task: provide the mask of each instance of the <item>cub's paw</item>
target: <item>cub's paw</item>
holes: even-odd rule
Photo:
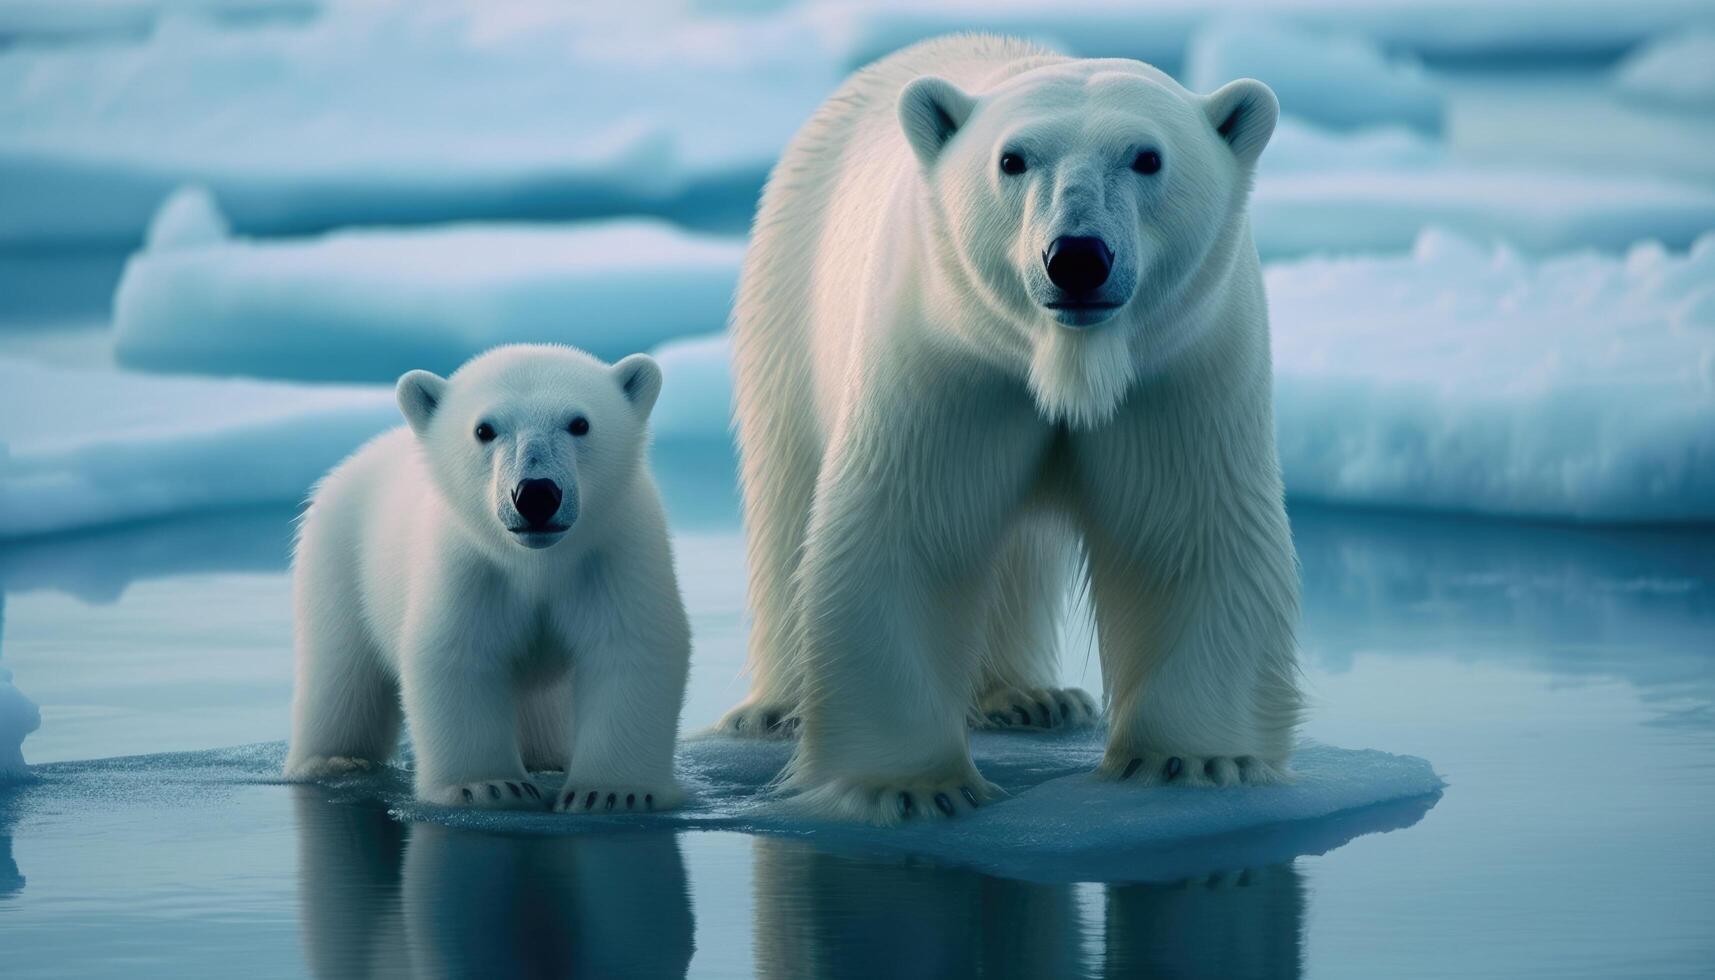
[[[565,785],[554,797],[552,808],[555,812],[585,814],[612,814],[658,812],[677,808],[683,801],[684,793],[676,786],[654,786],[620,785],[594,780],[568,779]]]
[[[793,805],[816,817],[889,826],[911,822],[938,821],[968,815],[1003,795],[1002,790],[978,776],[971,775],[960,778],[887,781],[871,782],[841,779],[802,791],[793,801]]]
[[[792,738],[797,736],[801,727],[801,720],[797,713],[797,705],[790,701],[766,699],[748,699],[729,712],[710,729],[711,733],[757,738]]]
[[[444,786],[418,795],[423,800],[444,805],[477,809],[500,810],[518,810],[541,809],[545,803],[541,792],[528,778],[516,777],[509,779],[496,779]]]
[[[364,758],[343,756],[315,756],[290,762],[284,771],[284,778],[290,781],[318,781],[356,773],[367,773],[376,771],[382,767],[380,762]]]
[[[1004,687],[992,689],[982,696],[971,712],[972,727],[994,730],[1014,729],[1037,730],[1084,728],[1094,725],[1100,719],[1100,708],[1090,695],[1078,688],[1025,688]]]
[[[1195,756],[1143,751],[1132,753],[1109,754],[1097,770],[1098,776],[1111,780],[1146,785],[1228,786],[1273,784],[1286,781],[1284,765],[1254,756]]]

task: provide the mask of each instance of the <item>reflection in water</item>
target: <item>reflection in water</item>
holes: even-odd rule
[[[1290,863],[1176,882],[1108,886],[1104,921],[1085,923],[1073,885],[1024,882],[910,861],[874,861],[823,852],[801,841],[759,837],[754,843],[756,912],[754,946],[758,975],[767,978],[810,978],[1109,977],[1293,978],[1300,974],[1300,945],[1305,899],[1300,877]]]
[[[13,829],[17,821],[16,801],[17,793],[0,795],[0,901],[23,891],[26,880],[15,861],[12,852]]]
[[[296,787],[300,857],[300,901],[306,957],[315,975],[325,977],[683,977],[693,952],[693,923],[685,874],[676,836],[663,833],[593,833],[562,837],[507,836],[395,821],[378,805],[327,802],[315,787]]]
[[[1295,978],[1301,975],[1305,890],[1298,872],[1290,863],[1168,884],[1142,883],[1108,886],[1103,977]]]

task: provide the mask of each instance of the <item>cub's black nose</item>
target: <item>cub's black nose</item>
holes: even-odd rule
[[[551,524],[559,508],[562,498],[561,490],[554,481],[546,479],[527,479],[520,482],[512,492],[512,501],[519,514],[533,527],[541,527]]]
[[[1064,236],[1053,241],[1043,256],[1047,274],[1054,285],[1071,294],[1085,294],[1101,286],[1109,278],[1112,262],[1112,253],[1104,241],[1098,237]]]

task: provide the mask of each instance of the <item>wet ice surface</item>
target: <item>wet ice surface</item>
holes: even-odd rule
[[[784,747],[690,742],[684,764],[713,802],[674,817],[588,819],[521,815],[504,829],[462,826],[484,820],[404,805],[403,775],[304,789],[273,784],[290,683],[285,565],[289,512],[265,512],[10,545],[0,550],[6,617],[0,659],[44,714],[24,748],[44,779],[0,792],[0,926],[11,976],[130,975],[139,967],[180,976],[277,975],[458,975],[480,970],[607,976],[647,955],[663,974],[953,976],[981,971],[1038,975],[1527,976],[1701,975],[1715,953],[1704,913],[1715,901],[1715,859],[1706,844],[1707,814],[1715,803],[1714,537],[1678,528],[1624,531],[1501,525],[1295,508],[1293,516],[1306,579],[1304,657],[1313,708],[1306,735],[1330,746],[1370,747],[1428,760],[1448,784],[1444,794],[1200,839],[1190,845],[1073,856],[1031,795],[1080,781],[1087,738],[994,734],[976,742],[987,772],[1017,795],[950,834],[919,827],[897,836],[768,825],[749,796],[783,757]],[[725,459],[675,457],[662,474],[697,645],[685,726],[708,726],[742,694],[742,551]],[[1208,792],[1140,794],[1127,834],[1184,836],[1183,818],[1212,819]],[[1034,814],[1052,862],[982,842],[1011,807]],[[1062,680],[1097,689],[1099,674],[1075,628]]]

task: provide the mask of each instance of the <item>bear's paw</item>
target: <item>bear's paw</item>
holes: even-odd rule
[[[1023,688],[1006,686],[993,688],[981,697],[970,713],[971,727],[993,730],[1061,730],[1085,728],[1095,725],[1100,719],[1100,706],[1089,694],[1078,688]]]

